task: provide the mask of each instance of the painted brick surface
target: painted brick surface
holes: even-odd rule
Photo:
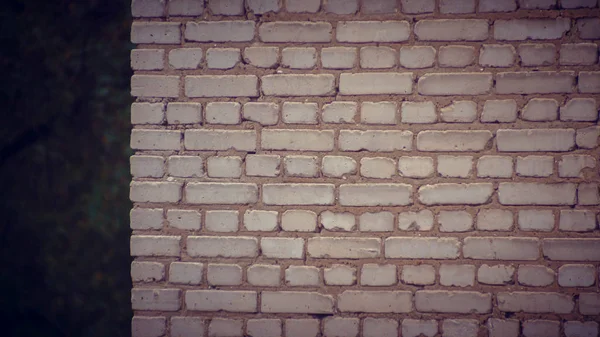
[[[599,336],[600,303],[600,177],[599,173],[600,9],[596,0],[132,0],[131,41],[138,46],[131,53],[132,134],[130,198],[134,204],[131,214],[132,335],[136,337],[240,336],[267,337],[468,337]]]

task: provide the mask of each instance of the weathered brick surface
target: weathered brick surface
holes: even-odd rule
[[[477,337],[594,336],[598,335],[600,253],[599,92],[600,2],[587,0],[132,0],[131,41],[139,46],[131,52],[132,131],[130,240],[134,337],[250,336],[273,337]]]

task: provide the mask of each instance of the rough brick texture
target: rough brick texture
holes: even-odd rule
[[[598,336],[600,311],[600,192],[599,157],[600,63],[600,3],[595,0],[132,0],[131,41],[139,46],[131,52],[132,131],[131,136],[131,226],[132,337],[250,336],[257,337],[477,337]]]

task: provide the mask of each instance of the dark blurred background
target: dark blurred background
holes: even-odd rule
[[[130,267],[128,213],[131,205],[128,199],[129,171],[128,167],[129,145],[129,79],[131,75],[129,60],[130,0],[3,0],[0,9],[0,68],[2,79],[0,86],[0,104],[3,118],[0,124],[0,173],[2,197],[0,204],[0,315],[2,336],[130,336]]]

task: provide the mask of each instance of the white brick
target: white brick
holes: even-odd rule
[[[249,336],[254,337],[278,337],[282,335],[281,321],[278,319],[251,319],[247,321],[247,332]]]
[[[596,100],[592,98],[573,98],[568,101],[565,105],[560,107],[560,121],[598,121],[598,110]]]
[[[210,337],[239,337],[243,336],[243,320],[229,319],[219,318],[215,318],[210,321],[208,330]]]
[[[172,337],[205,337],[204,332],[206,324],[207,324],[204,319],[197,317],[171,317],[171,323],[170,332]]]
[[[525,120],[532,121],[552,121],[557,119],[558,115],[558,102],[553,99],[549,99],[535,98],[528,101],[521,113],[521,118]]]
[[[180,131],[172,130],[153,130],[133,129],[131,135],[130,145],[132,149],[145,150],[180,150],[181,133]]]
[[[334,264],[331,268],[324,268],[324,274],[325,284],[330,285],[335,285],[339,286],[344,285],[351,285],[355,284],[356,280],[356,269],[345,265],[338,264]]]
[[[353,68],[356,63],[357,57],[357,52],[356,48],[344,47],[328,47],[321,49],[321,61],[323,68],[332,69],[348,69]]]
[[[205,222],[206,222],[205,226],[207,231],[216,232],[237,232],[239,228],[239,215],[237,211],[217,210],[211,210],[206,212]]]
[[[566,337],[575,337],[579,336],[584,337],[598,337],[598,323],[589,321],[585,322],[573,321],[569,321],[564,323],[564,332]]]
[[[528,320],[523,322],[523,336],[528,337],[560,337],[560,321],[540,320]]]
[[[559,64],[564,65],[595,65],[598,61],[598,45],[591,43],[582,43],[578,44],[562,44],[561,46],[559,58]]]
[[[336,101],[329,104],[323,105],[322,112],[322,119],[324,123],[354,123],[356,114],[358,110],[358,104],[355,102],[346,102]]]
[[[173,49],[169,52],[168,57],[169,64],[172,68],[177,69],[195,69],[199,68],[203,59],[203,50],[200,48],[183,48],[179,49]]]
[[[359,130],[341,130],[339,137],[339,146],[341,151],[359,151],[364,150],[376,152],[409,151],[412,149],[412,141],[413,135],[411,131],[389,130],[382,131],[376,130],[361,131]]]
[[[157,229],[162,229],[163,213],[162,209],[134,208],[133,208],[130,212],[130,228],[134,230]]]
[[[453,204],[465,204],[474,205],[487,203],[490,199],[493,192],[493,187],[491,183],[471,183],[467,184],[447,183],[441,183],[439,184],[419,186],[419,198],[420,202],[426,205]]]
[[[367,238],[345,237],[321,237],[308,238],[307,252],[309,256],[313,258],[347,259],[375,258],[380,256],[381,242],[379,238]]]
[[[363,337],[396,337],[398,330],[398,323],[395,319],[381,318],[374,318],[368,317],[363,320]]]
[[[150,181],[138,182],[133,181],[130,185],[130,200],[134,202],[154,202],[158,203],[167,202],[175,203],[182,199],[182,182],[148,182]]]
[[[574,205],[576,201],[576,184],[566,183],[542,184],[544,183],[500,183],[498,188],[499,202],[504,205]]]
[[[473,218],[468,212],[464,211],[440,211],[438,215],[438,221],[440,225],[440,232],[464,232],[469,231],[473,229]]]
[[[258,194],[258,188],[256,184],[246,183],[213,183],[189,182],[186,186],[186,198],[188,203],[195,204],[249,204],[257,202]]]
[[[164,49],[135,49],[131,51],[131,68],[134,70],[162,70],[164,67],[164,62],[165,56]]]
[[[346,175],[354,175],[357,171],[357,163],[354,159],[350,157],[336,156],[324,156],[322,160],[322,170],[323,174],[327,177],[331,177],[342,178]]]
[[[364,213],[360,215],[359,220],[359,231],[379,232],[394,231],[394,215],[389,212],[378,212],[376,213]]]
[[[581,293],[579,301],[579,312],[585,315],[598,315],[600,312],[600,294],[594,293]]]
[[[338,296],[338,309],[342,312],[362,312],[385,313],[407,313],[413,311],[412,298],[412,293],[408,291],[359,291],[347,290]]]
[[[167,104],[166,117],[168,124],[187,124],[200,123],[202,119],[202,107],[200,103],[196,103],[188,102],[185,103],[181,102],[172,102]]]
[[[335,85],[335,77],[331,74],[277,74],[273,75],[266,75],[261,77],[262,85],[262,91],[264,95],[281,96],[329,96],[334,93]]]
[[[373,158],[362,158],[360,162],[360,172],[361,176],[369,178],[388,179],[395,175],[396,169],[396,165],[393,159],[389,158],[379,157],[375,157]]]
[[[491,132],[486,130],[450,130],[444,131],[428,130],[419,132],[416,139],[417,141],[417,149],[420,151],[480,151],[484,149],[492,138],[493,137]]]
[[[135,44],[179,44],[181,40],[180,22],[133,22],[131,29],[131,42]]]
[[[436,275],[435,268],[430,265],[422,264],[420,265],[403,265],[402,267],[401,276],[402,282],[406,284],[417,285],[431,285],[435,283],[435,279]]]
[[[487,328],[489,332],[489,337],[518,337],[520,332],[520,324],[519,320],[514,320],[512,319],[504,320],[492,318],[487,319]]]
[[[589,287],[594,285],[596,277],[594,265],[574,264],[570,264],[561,266],[558,270],[558,284],[562,287]]]
[[[470,65],[474,63],[475,59],[475,48],[470,46],[441,46],[439,49],[438,62],[439,66],[444,67],[465,67]]]
[[[498,151],[503,152],[526,152],[549,151],[555,152],[570,151],[575,145],[575,129],[501,129],[496,132],[496,139]]]
[[[156,262],[151,262],[133,261],[131,264],[131,277],[133,282],[153,282],[160,281],[164,280],[165,276],[165,268],[164,264]]]
[[[317,337],[320,331],[320,320],[316,319],[286,319],[285,324],[285,337]],[[306,1],[302,0],[300,1]]]
[[[530,286],[538,287],[542,287],[550,285],[554,283],[555,273],[552,269],[544,266],[528,265],[520,265],[518,271],[518,282],[523,285]]]
[[[412,186],[405,184],[345,184],[339,186],[339,203],[343,206],[395,206],[408,205],[412,203]]]
[[[229,69],[234,68],[241,59],[241,54],[239,49],[235,48],[211,48],[207,50],[206,56],[206,60],[208,68],[217,69]]]
[[[196,129],[189,129],[185,131],[184,138],[184,145],[187,150],[204,150],[223,151],[233,149],[240,151],[252,151],[256,149],[256,132],[251,130],[212,130],[206,129],[202,130]]]
[[[517,105],[515,100],[510,99],[508,100],[491,100],[485,101],[481,117],[481,122],[486,123],[492,123],[497,122],[504,123],[508,123],[516,121],[517,117]]]
[[[427,337],[431,337],[435,336],[438,332],[438,322],[435,320],[423,320],[407,319],[403,319],[401,331],[402,331],[402,337],[418,337],[423,335]]]
[[[508,67],[512,66],[515,62],[515,58],[516,52],[515,48],[511,45],[483,45],[480,51],[479,60],[479,65],[486,67]]]
[[[544,66],[554,64],[556,56],[556,46],[552,44],[521,44],[518,48],[520,61],[522,66]]]
[[[426,238],[404,237],[390,237],[385,240],[385,258],[418,259],[456,259],[459,255],[460,242],[455,238]]]
[[[204,174],[203,161],[202,157],[194,156],[170,156],[167,161],[168,173],[170,176],[179,177],[202,177]]]
[[[291,13],[315,13],[319,11],[321,4],[321,0],[285,0],[286,10]]]
[[[438,160],[437,170],[439,175],[443,177],[450,177],[467,178],[472,175],[473,157],[471,156],[455,156],[439,155]]]
[[[233,264],[208,264],[207,271],[207,280],[209,285],[214,286],[231,286],[240,285],[242,282],[242,269],[240,266]]]
[[[395,66],[397,61],[397,52],[393,49],[389,47],[383,47],[370,46],[366,47],[362,47],[360,50],[360,68],[372,69],[391,68]]]
[[[433,158],[429,157],[400,157],[398,160],[398,168],[400,176],[412,178],[424,178],[431,177],[434,172],[434,165]]]
[[[513,227],[513,214],[510,210],[492,209],[483,209],[478,212],[477,217],[476,226],[478,230],[493,231],[510,231]]]
[[[255,97],[259,96],[258,89],[258,78],[254,75],[204,75],[200,76],[185,76],[185,95],[188,97]]]
[[[244,0],[207,0],[208,4],[208,7],[213,14],[218,15],[243,15],[245,10],[244,9]]]
[[[475,12],[475,0],[441,0],[440,5],[440,13],[452,13],[456,14],[473,13]]]
[[[256,312],[257,304],[257,294],[253,291],[237,291],[215,290],[187,290],[185,294],[185,303],[188,310],[193,311],[203,311],[214,312],[218,311],[231,312]],[[215,322],[216,318],[211,320],[211,325]],[[238,328],[241,330],[241,320]],[[214,335],[209,332],[209,337]]]
[[[244,214],[243,222],[244,224],[244,228],[249,231],[275,231],[277,228],[277,216],[279,214],[275,211],[248,210]]]
[[[332,205],[334,202],[334,185],[330,184],[263,184],[263,203],[270,205]]]
[[[246,0],[247,8],[255,14],[263,14],[269,12],[277,12],[281,9],[281,4],[279,0]],[[266,337],[268,336],[263,336]]]
[[[284,102],[282,108],[282,119],[284,123],[292,124],[296,123],[301,124],[317,124],[317,119],[318,107],[317,103]]]
[[[513,260],[534,261],[539,258],[539,240],[536,238],[514,237],[468,237],[463,240],[463,257],[469,259],[492,260]]]
[[[201,217],[199,212],[194,210],[169,209],[166,218],[169,226],[175,228],[186,230],[199,230],[201,227]]]
[[[261,239],[261,247],[262,255],[267,258],[298,259],[304,258],[304,240],[301,238],[295,238],[265,237]]]
[[[285,231],[312,232],[314,232],[317,226],[317,215],[315,212],[307,210],[286,210],[281,217],[281,228]]]
[[[318,158],[313,156],[286,156],[283,162],[286,176],[309,177],[318,177]]]
[[[568,9],[575,8],[591,8],[596,7],[596,0],[561,0],[560,2],[561,8],[570,8]]]
[[[479,5],[479,12],[508,12],[515,11],[517,8],[516,0],[480,0]]]
[[[138,97],[154,97],[177,98],[179,95],[179,84],[180,80],[179,76],[148,75],[133,75],[131,78],[131,96]]]
[[[190,257],[221,257],[228,258],[251,257],[256,257],[258,254],[258,239],[251,237],[235,236],[231,237],[223,236],[216,237],[212,236],[188,236],[187,241],[187,252]]]
[[[323,320],[323,327],[324,337],[354,337],[358,336],[359,330],[359,318],[329,317]]]
[[[363,3],[361,11],[366,14],[378,14],[395,13],[398,5],[396,0],[373,0]]]
[[[280,266],[274,265],[264,265],[254,264],[256,265],[249,266],[247,270],[247,280],[249,284],[256,286],[279,286],[280,282]]]
[[[512,283],[515,270],[514,266],[506,265],[494,265],[490,266],[484,263],[478,270],[477,275],[477,279],[479,283],[494,285],[504,285]]]
[[[209,177],[214,178],[239,178],[242,173],[242,161],[241,157],[235,156],[225,156],[223,157],[209,157],[207,160],[207,173]]]
[[[245,62],[257,67],[262,68],[271,68],[275,67],[278,63],[279,55],[279,47],[246,47],[243,52],[243,58]]]
[[[455,123],[471,123],[477,119],[477,104],[472,101],[455,101],[449,105],[440,109],[442,121],[446,122]]]
[[[600,27],[600,19],[596,18],[584,18],[577,20],[577,29],[579,32],[579,37],[583,39],[597,39],[600,37],[600,33],[598,31],[598,27]]]
[[[339,213],[335,213],[330,211],[325,211],[320,214],[320,223],[321,227],[327,230],[332,231],[354,231],[356,228],[356,220],[354,214],[346,212]]]
[[[401,109],[401,119],[402,123],[435,123],[437,119],[436,109],[434,103],[430,101],[423,102],[402,102]]]
[[[398,228],[401,230],[407,230],[428,231],[433,228],[434,218],[433,213],[429,210],[425,209],[420,211],[415,211],[401,212],[398,217]]]
[[[307,48],[291,47],[282,49],[282,66],[297,69],[309,69],[313,68],[316,64],[317,60],[317,53],[316,49],[311,47]]]
[[[525,157],[517,157],[516,166],[516,171],[517,175],[522,176],[542,177],[546,177],[552,175],[553,171],[554,163],[554,158],[550,156],[527,156]]]
[[[170,0],[168,5],[169,13],[170,15],[179,16],[194,16],[201,15],[204,10],[204,1],[200,2],[195,0]],[[189,337],[187,336],[176,336],[179,337]]]
[[[578,204],[581,205],[596,205],[600,204],[600,192],[599,185],[595,183],[583,183],[579,184],[577,196]]]
[[[526,9],[549,9],[553,8],[556,4],[557,0],[519,0],[519,4],[521,8]]]
[[[410,24],[406,21],[339,21],[337,27],[336,36],[337,42],[363,43],[366,42],[400,42],[408,40],[410,33]]]
[[[513,167],[513,161],[511,157],[499,156],[481,156],[477,162],[477,176],[480,177],[504,178],[508,178],[512,177]]]
[[[166,317],[152,317],[134,316],[132,319],[132,323],[131,337],[159,337],[164,335],[166,331]]]
[[[478,335],[479,325],[479,321],[472,319],[445,319],[442,324],[442,328],[445,337],[475,337]]]
[[[158,0],[133,0],[131,3],[131,12],[133,17],[160,17],[165,15],[165,2]]]
[[[435,59],[436,51],[434,47],[428,46],[408,46],[400,48],[400,65],[405,68],[411,69],[426,68],[433,66]]]
[[[561,159],[558,163],[558,169],[559,177],[575,177],[584,178],[586,174],[585,175],[585,171],[592,171],[596,166],[596,160],[593,156],[587,155],[566,155],[561,157]]]
[[[537,93],[541,94],[560,93],[571,93],[574,89],[575,77],[573,72],[569,71],[554,72],[546,71],[539,71],[535,72],[528,72],[498,73],[496,76],[496,94],[532,94]]]
[[[549,40],[560,39],[570,28],[570,19],[566,18],[557,18],[555,19],[524,19],[496,20],[494,23],[494,38],[497,40],[501,40],[522,41],[527,39],[538,40]]]
[[[196,285],[201,284],[202,280],[203,270],[203,263],[177,262],[172,262],[169,267],[169,282],[172,283],[179,284]]]
[[[275,125],[279,120],[279,105],[274,103],[260,102],[250,102],[243,105],[242,114],[243,119],[251,121],[256,122],[262,125]]]
[[[396,266],[389,264],[385,265],[371,264],[364,264],[361,271],[360,284],[363,286],[388,286],[393,285],[397,283],[397,275]]]
[[[299,43],[310,42],[319,43],[326,42],[330,42],[332,37],[332,27],[330,23],[326,22],[269,22],[261,24],[258,29],[258,32],[261,42],[295,42]]]
[[[434,11],[435,5],[435,0],[401,0],[402,12],[406,14],[412,14],[431,13]]]
[[[456,313],[487,313],[491,312],[492,306],[491,302],[492,298],[491,294],[487,293],[482,293],[470,291],[451,291],[429,290],[416,291],[415,298],[416,309],[421,312]],[[467,335],[456,334],[450,336],[457,337],[467,336]],[[476,337],[476,335],[471,336]]]
[[[181,236],[168,236],[146,235],[132,235],[130,239],[130,252],[131,256],[164,256],[179,257],[180,253],[180,246]]]
[[[148,103],[145,102],[141,103],[133,103],[131,106],[131,124],[160,124],[164,122],[165,106],[163,103]]]
[[[413,90],[413,73],[341,73],[339,83],[339,93],[343,95],[365,95],[388,94],[410,94]]]
[[[164,176],[165,170],[165,162],[164,157],[158,156],[149,156],[135,155],[130,157],[130,168],[131,175],[135,178],[139,178],[148,177],[159,178]]]
[[[448,20],[445,19],[441,20],[421,20],[416,23],[414,29],[415,36],[418,40],[429,41],[456,41],[460,40],[471,41],[482,41],[488,38],[488,31],[489,29],[487,20],[467,19],[456,19]]]
[[[520,229],[526,231],[540,231],[545,232],[552,231],[554,227],[554,215],[552,210],[519,210],[518,215],[518,224]]]
[[[467,287],[474,285],[475,273],[475,266],[471,265],[458,265],[442,264],[439,271],[440,275],[440,284],[444,286],[448,286]]]
[[[561,210],[560,214],[559,223],[559,230],[563,231],[567,231],[586,232],[595,230],[597,226],[596,215],[595,211],[587,210]]]
[[[131,301],[133,310],[144,310],[167,311],[178,311],[181,307],[180,303],[181,289],[137,289],[135,288],[131,290]]]
[[[489,93],[492,87],[492,74],[488,73],[430,73],[420,77],[418,81],[418,94],[425,95],[449,96],[462,95],[479,95]]]
[[[325,295],[314,292],[302,292],[288,291],[274,292],[262,291],[261,312],[266,313],[307,313],[316,314],[333,313],[334,301],[332,295]]]
[[[582,148],[591,149],[597,147],[599,143],[600,131],[600,126],[590,126],[592,127],[583,128],[577,130],[576,141],[578,147]]]
[[[285,276],[286,284],[290,286],[318,286],[320,282],[319,269],[315,267],[311,266],[289,266],[285,271]]]

